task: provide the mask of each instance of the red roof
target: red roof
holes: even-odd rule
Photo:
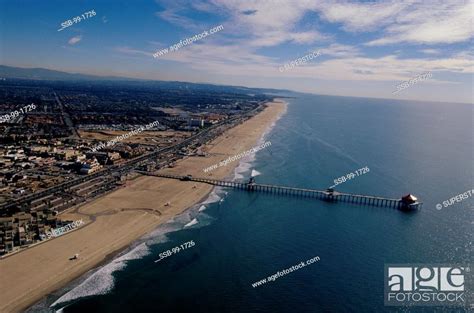
[[[408,194],[404,196],[403,195],[402,200],[403,202],[412,203],[416,202],[418,200],[415,196],[411,194]]]

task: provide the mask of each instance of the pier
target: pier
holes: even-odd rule
[[[384,207],[390,207],[403,210],[416,210],[422,207],[422,203],[418,202],[417,198],[411,195],[407,195],[399,199],[347,193],[339,192],[332,189],[322,190],[298,188],[284,186],[264,184],[257,184],[253,177],[247,182],[240,182],[194,177],[190,175],[182,176],[176,175],[162,174],[140,171],[135,172],[149,176],[153,176],[165,178],[204,183],[217,186],[245,190],[249,191],[262,192],[301,197],[315,198],[330,202],[344,202],[365,205]]]

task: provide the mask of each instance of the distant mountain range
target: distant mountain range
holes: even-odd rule
[[[137,79],[133,78],[110,76],[98,76],[75,73],[70,73],[59,71],[42,68],[23,68],[0,65],[0,81],[3,78],[17,79],[36,80],[68,81],[113,81],[148,82],[160,85],[176,84],[193,85],[194,87],[203,86],[226,87],[237,88],[247,92],[273,93],[290,92],[292,91],[284,90],[265,88],[251,88],[239,86],[215,85],[211,84],[182,82],[174,82],[154,80]]]
[[[42,68],[23,68],[0,65],[0,79],[3,78],[29,79],[34,80],[134,80],[130,78],[117,77],[109,76],[109,77],[89,75],[74,73],[70,73],[53,70],[46,69]]]

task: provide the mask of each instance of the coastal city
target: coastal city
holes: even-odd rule
[[[0,0],[0,281],[0,313],[396,313],[468,313],[474,310],[473,234],[474,58],[474,0],[412,1],[376,0],[258,0],[124,0],[104,1]]]
[[[26,102],[35,108],[0,123],[1,136],[0,153],[0,255],[12,253],[45,240],[45,233],[72,222],[58,219],[58,214],[74,205],[83,204],[125,185],[127,180],[139,175],[134,170],[152,171],[173,166],[177,160],[191,156],[205,156],[207,152],[200,147],[223,131],[261,111],[269,98],[263,94],[250,96],[243,92],[229,88],[224,92],[213,87],[175,83],[140,85],[133,82],[124,82],[100,84],[91,88],[85,88],[76,82],[58,86],[49,82],[22,81],[9,79],[0,81],[0,91],[3,101],[0,105],[1,115],[20,111]],[[147,124],[151,126],[127,136],[123,136]]]

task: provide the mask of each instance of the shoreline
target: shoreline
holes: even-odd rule
[[[16,312],[27,309],[41,301],[47,296],[64,288],[91,270],[95,270],[109,263],[141,240],[166,222],[208,199],[215,186],[197,183],[191,189],[189,183],[148,176],[141,176],[132,181],[127,181],[126,186],[65,213],[60,215],[65,219],[83,218],[87,220],[85,225],[79,229],[0,261],[0,269],[4,282],[12,281],[19,282],[10,287],[0,283],[0,291],[4,298],[0,304],[0,312]],[[272,102],[268,102],[264,110],[247,121],[228,130],[203,147],[208,155],[204,157],[187,157],[177,162],[176,167],[160,170],[160,172],[190,174],[201,176],[225,178],[231,176],[242,161],[232,163],[208,173],[204,173],[203,169],[226,156],[235,155],[235,150],[242,151],[252,147],[271,131],[276,122],[286,111],[287,103],[276,98]],[[80,252],[79,260],[70,262],[68,256]],[[170,202],[170,205],[156,205]]]
[[[142,244],[146,242],[147,236],[160,229],[161,226],[169,221],[169,220],[159,224],[149,232],[132,242],[130,242],[128,246],[120,248],[107,254],[102,261],[95,266],[84,273],[72,279],[65,285],[58,289],[53,291],[26,308],[28,310],[35,304],[39,304],[41,308],[42,302],[46,296],[53,296],[53,293],[61,292],[61,296],[56,299],[54,303],[71,291],[83,284],[88,278],[94,275],[102,268],[119,258],[128,254]],[[214,186],[211,191],[194,204],[183,211],[174,216],[172,219],[188,212],[208,199],[217,186]],[[164,235],[186,229],[184,226],[181,228],[162,233],[161,235]],[[71,304],[85,297],[81,296],[76,299],[70,300]],[[117,271],[113,271],[109,274],[111,275]],[[100,295],[98,294],[91,295],[91,296]],[[48,307],[53,304],[52,303],[48,305]],[[115,279],[113,284],[115,285]],[[63,303],[61,302],[57,304]]]

